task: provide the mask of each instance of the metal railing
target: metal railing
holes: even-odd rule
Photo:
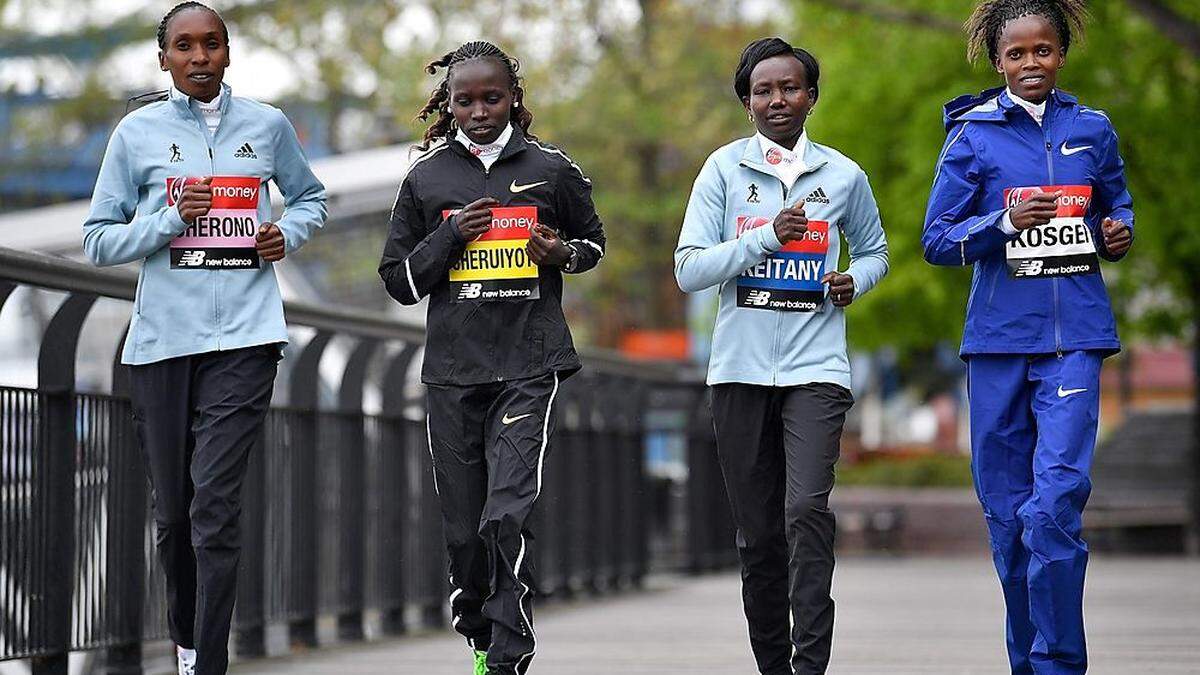
[[[363,639],[370,616],[375,634],[392,635],[420,626],[445,626],[446,569],[424,425],[423,397],[410,378],[425,334],[421,328],[364,312],[289,302],[284,305],[289,326],[311,327],[314,336],[287,360],[286,407],[273,407],[251,458],[243,491],[242,552],[234,632],[238,658],[267,654],[269,637],[285,627],[289,645],[320,646],[318,619],[335,618],[338,640]],[[134,299],[136,274],[0,248],[0,309],[18,285],[66,292],[40,339],[37,388],[0,387],[0,660],[30,659],[35,673],[65,673],[70,651],[97,650],[106,673],[142,673],[142,643],[166,637],[164,583],[154,555],[148,487],[131,418],[126,370],[114,355],[111,394],[78,393],[75,384],[76,346],[89,312],[97,298]],[[584,371],[563,383],[557,435],[547,462],[544,492],[534,513],[541,595],[574,597],[638,587],[650,568],[701,572],[733,563],[733,538],[701,383],[692,373],[672,365],[631,361],[611,352],[583,351]],[[685,445],[686,478],[670,480],[647,474],[644,461],[647,435],[673,432]],[[319,404],[321,358],[335,336],[353,339],[331,406]],[[644,420],[651,409],[674,410],[681,421],[674,430],[650,430]],[[379,385],[382,413],[364,413],[364,389],[369,379]]]

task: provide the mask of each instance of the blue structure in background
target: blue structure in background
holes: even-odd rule
[[[124,100],[100,100],[95,105],[110,112],[103,121],[83,128],[81,138],[70,130],[44,138],[23,124],[23,120],[37,120],[34,124],[42,130],[48,127],[44,120],[52,118],[56,107],[67,101],[49,96],[39,91],[32,94],[0,93],[0,212],[86,198],[90,197],[111,130],[125,112]],[[327,156],[332,153],[326,114],[314,104],[303,102],[285,102],[280,104],[297,129],[301,142],[310,159]]]

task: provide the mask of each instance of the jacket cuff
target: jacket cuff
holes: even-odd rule
[[[163,220],[164,228],[163,234],[171,236],[175,236],[181,234],[189,225],[183,220],[178,210],[178,205],[173,205],[167,209]]]
[[[1013,226],[1010,215],[1010,209],[1006,209],[1004,212],[1002,217],[997,226],[1007,235],[1011,237],[1015,237],[1019,235],[1019,231]]]
[[[761,233],[759,238],[764,249],[773,253],[782,249],[784,245],[778,238],[773,227],[773,223],[769,223],[756,229]]]
[[[457,221],[458,214],[452,214],[443,222],[443,227],[447,227],[450,229],[452,240],[460,245],[464,245],[468,243],[457,226]]]

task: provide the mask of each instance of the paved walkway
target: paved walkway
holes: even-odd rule
[[[840,561],[834,587],[838,608],[834,658],[829,674],[1005,674],[1001,598],[988,560],[981,558],[918,559],[848,558]],[[549,606],[538,614],[540,649],[530,675],[691,675],[695,674],[750,675],[754,673],[740,606],[739,581],[733,574],[687,579],[657,579],[646,592],[586,603]],[[1095,559],[1091,564],[1086,608],[1093,675],[1141,675],[1145,673],[1200,673],[1200,561],[1178,559]],[[233,669],[236,675],[312,674],[465,675],[471,671],[465,644],[450,634],[438,633],[362,645],[329,648],[306,655],[244,663]]]

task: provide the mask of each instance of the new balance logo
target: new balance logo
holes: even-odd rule
[[[466,283],[461,288],[458,297],[459,300],[470,299],[476,299],[480,297],[482,292],[482,284],[478,283]]]
[[[198,267],[203,265],[206,253],[204,250],[191,250],[193,251],[188,251],[181,255],[179,262],[179,267]]]
[[[1030,276],[1040,276],[1043,270],[1044,261],[1040,260],[1026,260],[1021,263],[1015,273],[1015,276],[1021,277]]]
[[[234,154],[235,158],[257,159],[258,158],[251,145],[247,142],[242,145]]]
[[[830,200],[822,187],[819,187],[804,198],[804,202],[820,203],[825,204],[831,204]]]
[[[763,306],[767,305],[770,299],[771,295],[770,291],[754,290],[747,294],[746,299],[748,304],[756,306]]]

